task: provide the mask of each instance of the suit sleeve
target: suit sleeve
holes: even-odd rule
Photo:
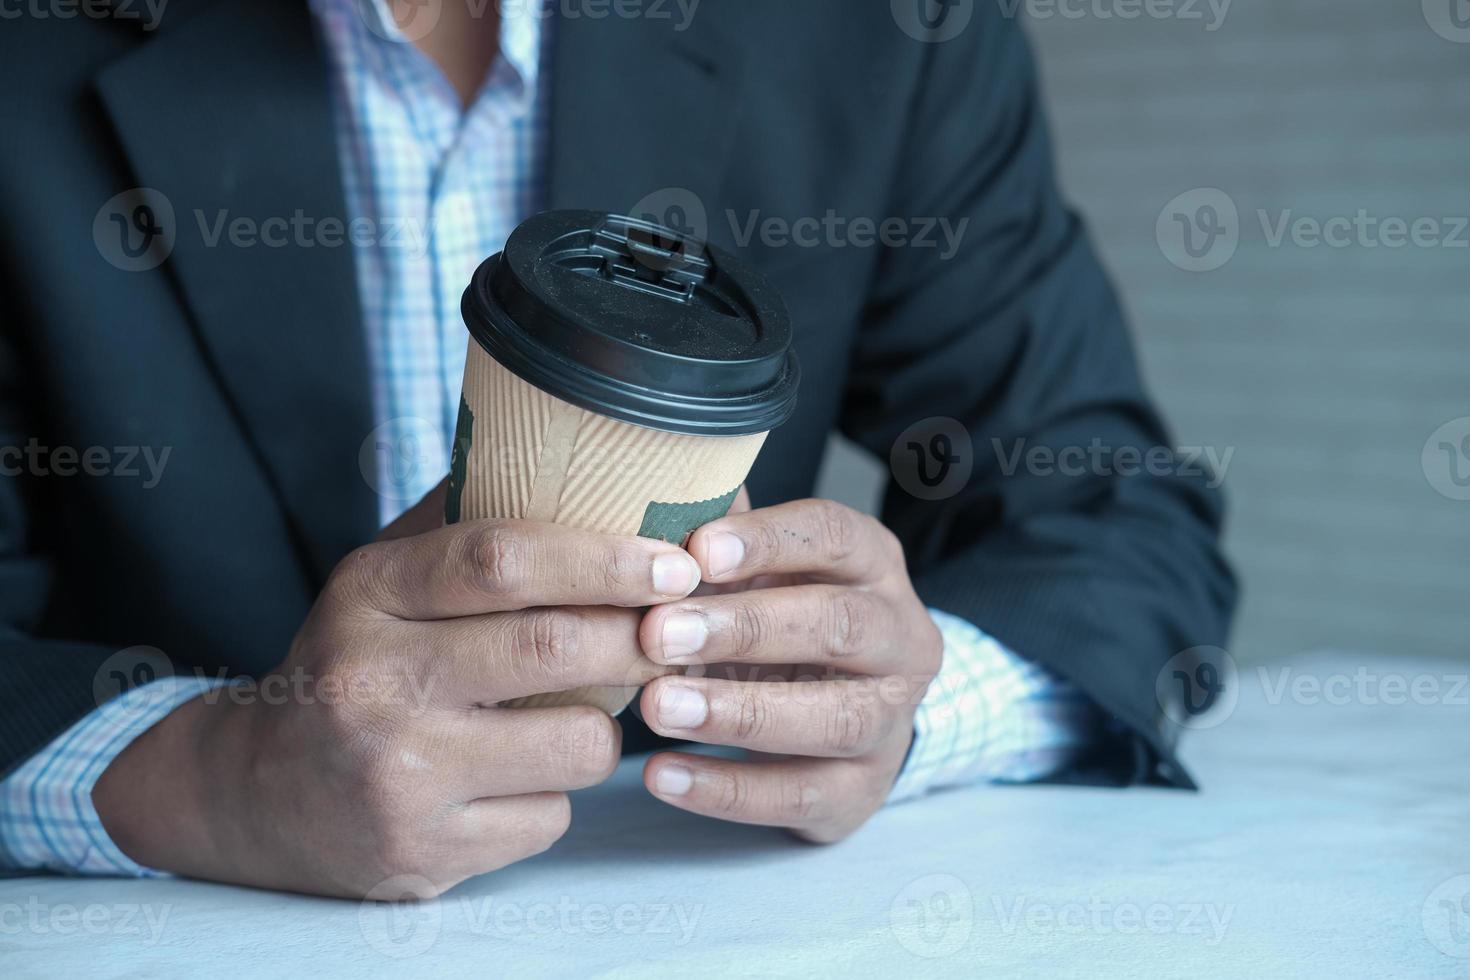
[[[922,64],[887,213],[915,220],[944,218],[957,247],[896,247],[883,252],[852,362],[842,419],[843,432],[892,464],[882,517],[904,542],[916,587],[925,603],[970,621],[1003,644],[1072,682],[1101,708],[1107,722],[1095,745],[1058,778],[1088,783],[1193,785],[1172,755],[1177,729],[1163,717],[1155,684],[1160,672],[1174,656],[1223,643],[1235,598],[1234,579],[1218,548],[1222,504],[1209,479],[1169,449],[1169,436],[1144,390],[1119,303],[1081,224],[1058,194],[1032,56],[1020,27],[984,3],[976,5],[974,22],[955,41],[917,46]],[[940,478],[944,461],[973,471],[955,487],[925,485]],[[948,445],[933,436],[958,432]]]
[[[0,322],[0,778],[8,773],[99,705],[94,683],[105,661],[116,651],[99,645],[41,638],[34,633],[48,602],[52,580],[49,562],[32,548],[29,514],[39,480],[27,472],[25,449],[35,429],[28,425],[21,362],[4,322]]]
[[[182,704],[226,683],[216,678],[171,676],[137,686],[95,708],[0,781],[0,873],[45,870],[68,874],[155,877],[161,873],[137,864],[113,843],[94,805],[91,794],[100,776],[131,742]]]

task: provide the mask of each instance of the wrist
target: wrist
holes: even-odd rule
[[[228,761],[237,749],[240,708],[225,698],[211,701],[201,696],[184,702],[132,741],[101,774],[92,790],[92,801],[104,830],[125,856],[147,868],[190,876],[216,878],[225,877],[221,820],[228,820],[235,811],[228,786],[232,763]]]

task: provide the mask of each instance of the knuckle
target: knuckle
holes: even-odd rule
[[[858,514],[846,506],[827,500],[814,501],[814,517],[820,537],[824,557],[834,563],[840,563],[852,557],[856,547]]]
[[[736,658],[752,656],[765,647],[771,636],[774,625],[769,609],[757,600],[746,600],[739,603],[732,618],[731,625],[731,657]]]
[[[498,866],[528,858],[547,851],[568,831],[571,820],[570,798],[563,792],[545,792],[522,798],[525,808],[514,817],[503,822],[499,827],[501,835],[496,845]]]
[[[568,767],[575,779],[600,782],[610,776],[619,761],[620,731],[615,721],[605,712],[590,706],[579,706],[572,709],[566,724],[563,749]]]
[[[555,793],[547,795],[543,805],[537,808],[536,817],[527,835],[528,856],[541,853],[547,850],[565,835],[570,827],[571,819],[571,806],[569,797],[564,793]]]
[[[853,592],[844,590],[835,595],[829,607],[829,632],[830,654],[837,658],[845,658],[859,654],[867,648],[872,627],[873,612],[870,605]]]
[[[370,600],[384,578],[384,566],[389,560],[390,550],[377,542],[356,548],[346,556],[333,568],[324,587],[323,593],[340,605],[354,605]]]
[[[574,663],[580,643],[580,631],[575,617],[554,609],[533,609],[518,615],[515,630],[516,662],[529,665],[541,676],[559,677],[567,672]]]
[[[840,692],[825,717],[824,732],[824,744],[829,751],[842,755],[859,754],[870,745],[875,725],[875,721],[866,702],[856,696],[856,691],[851,685],[840,685]]]
[[[735,737],[742,741],[757,739],[769,728],[771,713],[768,703],[761,693],[753,689],[741,694],[737,703],[734,730]]]
[[[750,796],[747,785],[740,777],[727,774],[718,780],[714,795],[716,808],[725,813],[733,815],[744,815],[750,806]]]
[[[880,539],[882,551],[889,561],[896,563],[900,567],[906,567],[906,556],[904,546],[899,536],[883,523],[876,523]]]
[[[786,535],[768,519],[755,519],[741,529],[740,536],[747,548],[747,564],[763,564],[778,561],[787,548]]]
[[[523,536],[502,522],[489,522],[475,529],[468,539],[468,562],[473,582],[476,587],[488,593],[501,595],[514,594],[525,585],[528,574],[529,556]]]
[[[943,635],[931,618],[927,614],[922,617],[921,640],[916,647],[920,651],[918,667],[926,681],[937,675],[942,667],[944,658],[945,646]]]
[[[821,792],[817,782],[803,775],[796,774],[780,783],[777,802],[778,815],[781,822],[790,825],[804,824],[812,821],[821,801]]]
[[[602,576],[603,593],[609,595],[617,595],[626,592],[630,584],[646,580],[648,576],[648,560],[639,549],[627,546],[617,545],[610,548],[602,561],[597,564]]]

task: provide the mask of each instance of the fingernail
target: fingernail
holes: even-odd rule
[[[662,596],[683,597],[692,592],[699,582],[699,567],[692,557],[682,551],[655,557],[652,568],[653,589]]]
[[[703,695],[691,687],[675,684],[666,684],[660,693],[657,704],[659,720],[663,727],[673,729],[693,729],[704,723],[708,715],[708,704]]]
[[[743,541],[735,535],[727,532],[716,532],[709,536],[706,543],[709,569],[712,576],[719,576],[727,574],[737,569],[744,557],[744,548]]]
[[[676,765],[667,765],[659,769],[655,776],[655,788],[660,794],[670,796],[681,796],[687,794],[692,787],[692,772],[684,767]]]
[[[661,647],[664,658],[669,661],[682,661],[692,659],[705,645],[708,635],[708,628],[705,618],[702,614],[690,612],[680,612],[669,615],[665,620],[661,635]]]

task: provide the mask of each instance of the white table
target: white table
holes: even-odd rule
[[[512,869],[466,883],[436,903],[398,907],[302,898],[189,882],[29,878],[0,881],[0,977],[285,977],[762,976],[1036,975],[1089,977],[1470,976],[1470,685],[1459,686],[1470,666],[1336,656],[1295,659],[1281,691],[1282,666],[1242,671],[1239,703],[1223,722],[1191,737],[1185,755],[1205,792],[1027,787],[955,791],[884,811],[855,839],[831,848],[806,847],[764,829],[714,824],[658,804],[641,789],[636,759],[603,786],[576,796],[573,831],[551,852]]]

